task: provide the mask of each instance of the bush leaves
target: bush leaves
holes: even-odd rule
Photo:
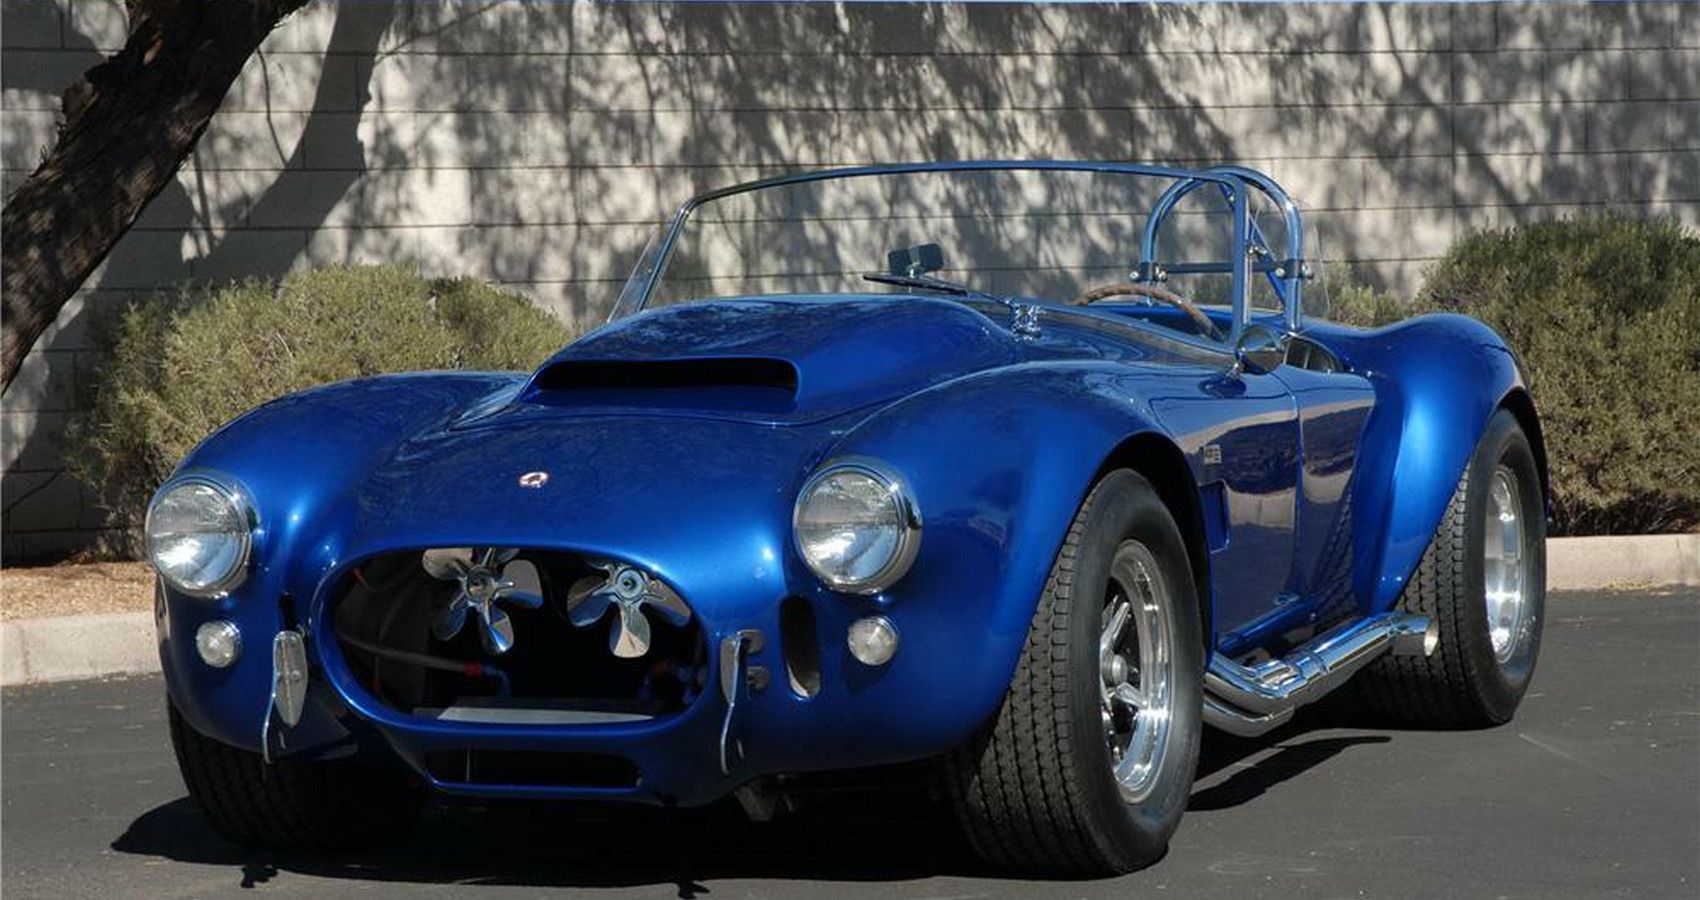
[[[426,279],[410,268],[395,266],[330,267],[286,276],[280,283],[249,281],[211,290],[183,289],[130,307],[104,336],[109,359],[100,383],[72,430],[73,470],[89,484],[101,486],[116,523],[134,533],[152,491],[194,446],[228,420],[273,398],[320,384],[383,373],[438,369],[521,370],[533,367],[572,338],[570,330],[525,299],[471,279]]]
[[[1350,324],[1378,325],[1421,312],[1451,309],[1483,320],[1507,339],[1525,366],[1544,431],[1551,476],[1554,534],[1626,534],[1683,531],[1700,527],[1700,283],[1700,240],[1673,221],[1609,215],[1556,220],[1472,234],[1460,239],[1430,271],[1416,303],[1401,304],[1386,295],[1359,287],[1336,288],[1333,319]]]

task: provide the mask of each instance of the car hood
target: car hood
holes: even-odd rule
[[[360,481],[346,550],[358,557],[394,548],[441,545],[548,546],[628,558],[639,546],[657,572],[687,578],[677,567],[702,556],[693,546],[741,547],[747,568],[774,568],[796,490],[811,471],[869,411],[938,383],[1021,360],[1020,349],[1004,330],[978,312],[952,302],[927,299],[787,299],[693,304],[663,309],[617,322],[577,341],[541,366],[524,384],[494,394],[403,439]],[[729,534],[730,523],[745,523],[750,533]]]
[[[662,308],[611,324],[571,344],[540,367],[517,396],[518,403],[585,415],[638,410],[786,424],[815,422],[896,399],[966,374],[1019,361],[1022,352],[1008,332],[980,313],[953,301],[896,296],[889,298],[802,297],[704,302]]]
[[[357,485],[346,529],[345,559],[428,546],[517,546],[558,549],[638,562],[683,584],[720,581],[716,569],[735,559],[734,569],[777,580],[795,489],[843,434],[836,422],[787,428],[754,422],[620,414],[563,416],[545,408],[514,407],[467,425],[430,429],[405,439]],[[722,557],[701,553],[702,547],[723,548]]]

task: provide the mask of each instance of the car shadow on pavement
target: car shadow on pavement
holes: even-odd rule
[[[1323,764],[1353,747],[1391,743],[1392,739],[1385,723],[1375,721],[1352,703],[1350,696],[1330,697],[1315,705],[1301,708],[1291,722],[1266,734],[1250,738],[1236,737],[1213,729],[1206,731],[1188,809],[1192,813],[1230,809],[1254,800],[1276,786]],[[1333,729],[1349,729],[1355,733],[1319,735],[1313,733]],[[1368,727],[1377,729],[1369,732],[1359,730]]]
[[[708,881],[731,878],[900,882],[942,875],[993,875],[970,854],[948,810],[919,785],[905,793],[835,797],[768,823],[751,823],[732,802],[689,811],[623,805],[544,802],[448,803],[431,806],[419,826],[401,839],[373,849],[352,852],[258,851],[234,846],[215,833],[186,796],[143,812],[111,845],[115,851],[188,863],[232,867],[232,886],[251,888],[293,873],[328,878],[426,884],[479,884],[545,887],[617,887],[671,884],[682,899],[709,895]],[[1236,807],[1356,746],[1391,742],[1387,733],[1309,736],[1307,732],[1343,725],[1332,716],[1302,715],[1292,723],[1263,737],[1246,739],[1210,732],[1203,748],[1189,811],[1206,812]]]
[[[1353,746],[1386,743],[1392,739],[1385,735],[1356,735],[1314,738],[1296,743],[1282,741],[1274,753],[1253,763],[1245,763],[1245,758],[1268,748],[1271,744],[1266,740],[1253,741],[1225,739],[1212,746],[1208,744],[1201,756],[1198,780],[1203,781],[1207,775],[1233,768],[1232,774],[1206,787],[1196,786],[1188,804],[1188,812],[1212,811],[1235,807],[1261,796],[1274,786],[1324,763]]]
[[[206,865],[234,867],[232,886],[252,887],[291,872],[329,878],[436,884],[491,884],[551,887],[613,887],[673,884],[682,899],[707,895],[706,881],[727,878],[800,878],[851,881],[904,881],[944,874],[983,873],[962,844],[946,810],[919,804],[901,809],[846,808],[839,803],[811,807],[767,824],[750,823],[735,805],[724,804],[697,810],[668,810],[608,804],[522,803],[433,805],[415,830],[400,840],[374,849],[343,853],[258,851],[237,847],[215,833],[186,796],[144,812],[111,846],[120,852]]]

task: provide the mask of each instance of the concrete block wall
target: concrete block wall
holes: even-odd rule
[[[1137,159],[1181,164],[1238,161],[1269,170],[1314,211],[1325,257],[1349,262],[1359,278],[1403,293],[1415,289],[1424,265],[1467,230],[1606,208],[1700,223],[1700,3],[1589,3],[1096,5],[491,3],[468,0],[314,0],[278,28],[238,81],[190,161],[60,318],[1,401],[5,557],[14,560],[63,554],[97,537],[104,514],[62,470],[65,431],[83,384],[97,386],[101,361],[90,349],[88,324],[133,298],[187,279],[231,279],[346,261],[412,260],[431,273],[471,274],[510,284],[569,321],[592,322],[604,314],[645,235],[675,202],[700,189],[793,167],[920,159],[1025,157]],[[2,0],[0,4],[0,178],[8,195],[53,140],[59,90],[125,40],[122,0]]]

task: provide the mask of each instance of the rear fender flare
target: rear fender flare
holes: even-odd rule
[[[1417,317],[1381,330],[1329,338],[1328,343],[1353,369],[1365,374],[1376,388],[1376,406],[1365,426],[1352,502],[1356,515],[1354,589],[1366,614],[1392,609],[1428,546],[1460,478],[1490,418],[1502,405],[1512,408],[1529,431],[1544,478],[1546,466],[1538,425],[1519,363],[1505,341],[1485,324],[1458,314],[1437,314]]]

